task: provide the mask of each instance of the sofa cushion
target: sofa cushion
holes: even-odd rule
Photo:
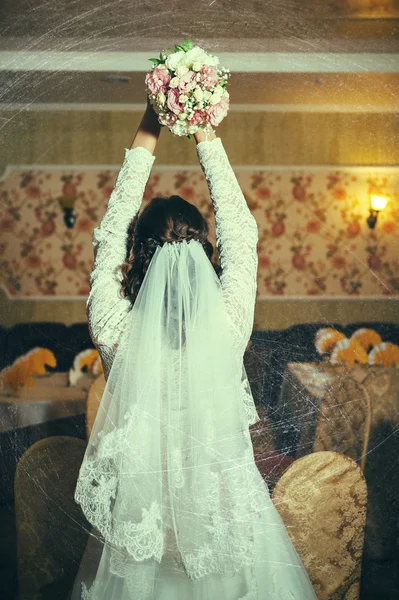
[[[66,327],[63,323],[47,322],[34,322],[30,323],[24,323],[18,324],[10,328],[7,336],[6,355],[6,365],[11,364],[19,357],[35,347],[42,347],[47,348],[53,352],[58,359],[58,353],[62,352],[66,342]]]
[[[53,370],[60,371],[67,371],[72,367],[74,358],[80,351],[94,347],[89,334],[87,323],[80,323],[74,324],[69,327],[61,323],[53,322],[34,322],[15,325],[8,330],[6,337],[4,357],[2,367],[9,365],[20,356],[26,353],[34,347],[42,347],[47,348],[53,352],[57,360],[57,367]]]

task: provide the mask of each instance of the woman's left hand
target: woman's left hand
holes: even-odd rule
[[[144,147],[153,153],[155,149],[162,125],[158,122],[158,116],[152,106],[147,95],[147,106],[137,131],[130,147],[132,149],[138,146]]]
[[[146,117],[148,117],[149,121],[150,121],[157,123],[160,127],[161,125],[158,120],[158,116],[153,107],[150,100],[148,94],[147,97],[147,104],[145,112]]]

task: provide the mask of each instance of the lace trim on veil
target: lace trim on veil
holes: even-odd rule
[[[220,474],[209,470],[209,486],[203,495],[203,501],[199,503],[202,514],[207,515],[211,523],[208,528],[212,538],[212,547],[208,544],[200,545],[196,552],[186,554],[183,560],[184,567],[190,578],[197,579],[214,572],[229,576],[245,565],[251,566],[253,562],[253,540],[246,527],[237,527],[238,520],[250,512],[256,515],[264,499],[265,485],[253,460],[252,442],[248,431],[247,438],[248,452],[243,461],[243,468],[232,468],[225,471],[222,479]],[[118,471],[116,464],[118,453],[122,452],[121,441],[127,434],[122,430],[116,430],[104,436],[97,434],[100,439],[99,452],[96,458],[87,458],[82,465],[75,494],[76,501],[80,504],[87,519],[104,537],[105,541],[116,549],[127,551],[127,558],[142,561],[153,558],[160,563],[165,552],[164,540],[166,527],[162,527],[162,510],[156,500],[147,507],[142,507],[142,517],[140,521],[113,522],[112,509],[118,486]],[[241,500],[241,506],[231,506],[223,513],[217,510],[220,490],[226,485],[237,490]],[[183,469],[179,459],[180,453],[176,451],[173,482],[176,488],[183,488]],[[250,491],[246,506],[242,506],[242,490]],[[228,556],[229,560],[224,563],[223,556]]]

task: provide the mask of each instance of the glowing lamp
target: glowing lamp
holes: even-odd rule
[[[370,214],[367,220],[368,225],[370,229],[374,229],[375,225],[376,225],[379,212],[385,208],[388,201],[388,199],[386,196],[371,194],[370,197]]]
[[[374,210],[378,211],[382,210],[386,207],[387,201],[387,197],[378,195],[371,195],[370,201],[371,203],[371,208]]]

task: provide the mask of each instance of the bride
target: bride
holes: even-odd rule
[[[243,355],[252,331],[256,291],[258,231],[219,137],[201,132],[195,134],[197,153],[208,185],[215,211],[216,231],[221,268],[211,262],[214,248],[208,240],[208,226],[198,209],[177,195],[155,198],[138,214],[155,155],[154,151],[161,127],[150,102],[120,170],[103,219],[92,235],[95,257],[87,306],[90,333],[102,359],[106,385],[79,474],[75,497],[93,528],[71,595],[72,600],[316,600],[312,584],[271,499],[268,488],[255,465],[249,426],[259,420],[243,366]]]

